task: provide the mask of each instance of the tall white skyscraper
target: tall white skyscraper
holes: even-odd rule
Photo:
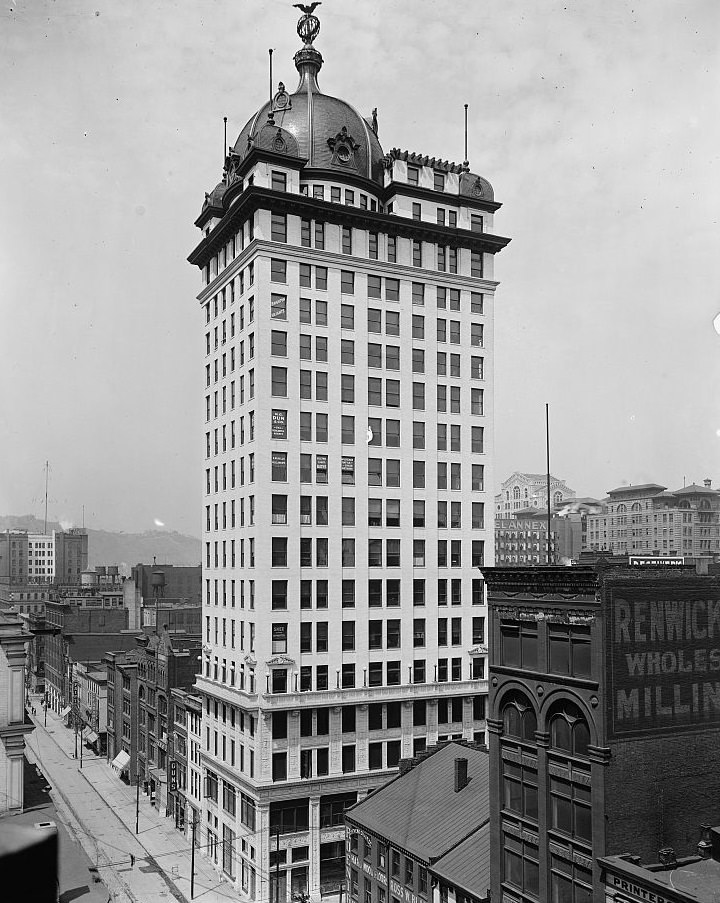
[[[317,79],[323,60],[313,45],[320,22],[307,12],[297,25],[304,46],[294,55],[300,83],[293,94],[283,87],[250,118],[228,155],[222,181],[207,197],[197,222],[203,237],[189,258],[203,276],[199,299],[204,337],[205,416],[203,658],[197,689],[203,700],[199,756],[203,788],[196,788],[197,841],[244,897],[262,901],[280,899],[305,890],[315,899],[344,880],[343,809],[389,778],[400,760],[446,738],[484,739],[486,686],[485,594],[478,566],[493,561],[493,471],[492,465],[494,257],[509,241],[492,233],[496,203],[491,185],[466,165],[380,146],[376,116],[364,118],[348,103],[321,92]]]

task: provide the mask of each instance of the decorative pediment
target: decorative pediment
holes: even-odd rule
[[[327,142],[328,146],[334,154],[330,163],[357,169],[357,161],[356,156],[359,145],[352,136],[348,134],[347,127],[343,126],[341,130],[334,137],[330,137]]]

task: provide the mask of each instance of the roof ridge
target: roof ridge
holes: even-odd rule
[[[489,816],[478,825],[472,829],[463,837],[458,840],[442,853],[437,856],[429,858],[429,864],[433,865],[434,864],[447,855],[468,839],[475,833],[490,823],[490,816]]]

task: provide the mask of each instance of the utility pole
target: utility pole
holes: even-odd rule
[[[82,770],[83,748],[82,722],[81,721],[80,742],[80,770]]]
[[[276,825],[276,884],[275,903],[279,903],[280,897],[280,888],[279,884],[280,878],[280,860],[279,856],[280,826],[279,820]]]
[[[140,778],[139,771],[136,770],[136,823],[135,830],[136,836],[139,832],[139,813],[140,791]]]
[[[73,716],[75,732],[75,743],[74,758],[77,759],[77,747],[78,743],[77,728],[77,713],[73,711]]]
[[[193,808],[192,834],[191,847],[191,873],[190,896],[191,901],[194,897],[195,862],[196,832],[196,828],[197,814]]]
[[[549,427],[549,404],[546,402],[546,453],[547,475],[546,490],[547,488],[547,558],[546,562],[549,566],[552,562],[552,556],[551,545],[552,541],[551,524],[551,505],[550,476],[550,450]]]

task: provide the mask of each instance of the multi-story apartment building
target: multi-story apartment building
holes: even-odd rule
[[[317,895],[343,876],[343,809],[393,774],[400,760],[443,738],[483,739],[485,728],[485,599],[478,567],[492,558],[492,424],[494,255],[509,242],[492,231],[497,204],[490,184],[463,165],[379,145],[376,119],[365,120],[350,104],[321,92],[317,79],[323,60],[312,44],[320,22],[306,13],[297,28],[305,43],[294,59],[301,79],[294,94],[280,88],[248,121],[228,155],[222,181],[208,196],[197,221],[203,238],[188,259],[200,269],[205,413],[203,656],[196,689],[203,699],[201,845],[245,899],[269,900],[277,865],[282,887]]]
[[[614,554],[669,557],[711,557],[720,553],[720,492],[711,488],[711,481],[706,479],[703,486],[693,484],[671,492],[659,484],[630,485],[611,490],[603,503],[603,511],[587,516],[587,549],[591,551],[608,551]]]
[[[50,597],[53,586],[79,584],[88,559],[88,536],[86,530],[72,529],[66,532],[53,531],[48,534],[31,533],[25,530],[6,530],[0,533],[0,602],[11,605],[21,613],[43,614],[45,601]]]
[[[547,512],[532,508],[519,512],[516,517],[495,518],[495,558],[497,566],[529,566],[548,563],[548,535]],[[550,516],[550,563],[568,564],[579,558],[581,552],[582,520],[579,514],[560,517]]]
[[[495,515],[500,518],[509,518],[521,511],[530,508],[547,510],[547,474],[515,472],[502,483],[500,492],[495,495]],[[555,511],[576,498],[576,491],[567,486],[565,481],[550,475],[550,488],[551,510]]]

